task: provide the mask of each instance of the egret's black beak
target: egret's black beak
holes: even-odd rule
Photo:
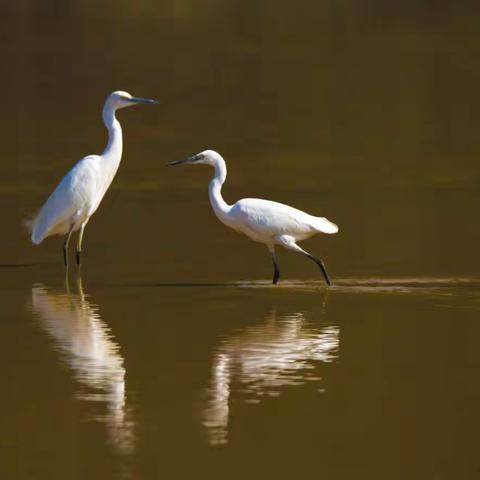
[[[201,159],[202,157],[202,155],[201,154],[198,154],[191,156],[184,159],[174,161],[167,163],[167,166],[173,166],[183,164],[190,164],[195,162]]]
[[[132,102],[132,103],[136,103],[153,104],[159,104],[159,102],[153,99],[149,99],[137,97],[133,97],[128,100]]]

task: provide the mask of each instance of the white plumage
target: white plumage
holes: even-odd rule
[[[225,161],[216,151],[207,150],[188,158],[170,163],[169,165],[188,164],[206,164],[212,166],[215,170],[215,174],[209,185],[209,195],[212,208],[221,222],[233,229],[246,235],[253,240],[265,244],[271,253],[274,267],[273,284],[277,283],[279,276],[278,262],[275,253],[275,245],[280,245],[288,249],[304,254],[318,264],[328,285],[331,284],[323,261],[300,248],[296,243],[319,233],[333,234],[338,232],[338,226],[323,217],[316,217],[287,205],[267,200],[251,198],[241,199],[232,205],[228,205],[221,196],[221,188],[226,179],[227,170]]]
[[[140,103],[159,103],[154,100],[132,97],[129,93],[121,91],[112,92],[107,98],[103,110],[103,120],[108,132],[108,143],[102,155],[90,155],[80,160],[65,176],[47,200],[34,220],[28,223],[31,229],[31,239],[34,244],[39,244],[47,237],[53,235],[67,235],[63,250],[65,266],[67,262],[67,252],[69,239],[73,232],[80,230],[76,251],[77,263],[80,263],[80,254],[84,228],[92,215],[97,209],[112,181],[120,164],[123,146],[122,131],[120,124],[115,116],[115,110]]]
[[[35,244],[39,244],[48,236],[57,234],[61,235],[69,233],[71,229],[75,231],[93,214],[110,183],[106,181],[102,172],[112,165],[102,165],[102,157],[91,155],[79,161],[62,180],[43,206],[33,223],[31,240]]]
[[[304,240],[320,232],[331,234],[335,233],[339,230],[337,226],[323,217],[314,217],[302,211],[281,203],[261,199],[251,198],[238,200],[232,207],[229,213],[235,220],[234,228],[238,229],[254,240],[265,243],[279,235],[289,235],[294,237],[296,241]]]

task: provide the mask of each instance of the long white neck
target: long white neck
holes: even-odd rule
[[[108,142],[102,156],[110,165],[113,170],[113,175],[116,171],[121,159],[123,147],[122,131],[121,126],[115,116],[115,110],[110,104],[105,104],[102,114],[103,120],[108,132]]]
[[[217,217],[224,223],[228,223],[228,216],[231,206],[225,202],[221,194],[221,188],[226,179],[227,173],[226,165],[224,160],[221,158],[216,161],[214,166],[215,172],[213,179],[209,182],[209,198],[213,209]]]

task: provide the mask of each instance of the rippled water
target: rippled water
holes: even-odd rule
[[[461,463],[467,478],[476,468],[475,446],[480,356],[478,352],[480,297],[476,279],[440,279],[372,280],[338,279],[338,286],[327,290],[317,282],[292,281],[277,288],[237,285],[117,285],[114,279],[98,286],[71,274],[68,285],[27,284],[36,267],[9,270],[12,284],[2,286],[0,301],[10,313],[0,325],[3,346],[0,355],[4,394],[0,398],[3,438],[1,444],[4,478],[84,478],[154,478],[158,475],[187,476],[210,471],[213,477],[243,478],[247,475],[305,476],[314,470],[330,478],[348,478],[352,474],[367,478],[433,478],[440,473],[446,478],[454,478]]]
[[[74,397],[87,403],[96,402],[106,411],[102,413],[93,413],[85,415],[86,421],[98,421],[105,424],[109,441],[123,454],[131,453],[133,446],[133,424],[129,418],[125,395],[125,374],[124,361],[119,352],[119,346],[113,339],[108,327],[97,312],[97,306],[90,303],[85,297],[81,283],[78,284],[78,294],[49,292],[41,285],[32,286],[32,313],[39,318],[42,328],[51,336],[55,349],[59,355],[59,363],[68,367],[71,371],[78,385],[78,391],[75,392]]]
[[[214,445],[228,443],[229,406],[230,396],[242,398],[247,403],[259,403],[262,397],[275,397],[280,395],[282,388],[302,385],[307,381],[318,382],[322,379],[309,371],[322,362],[332,362],[336,357],[339,341],[339,331],[337,326],[325,326],[320,329],[309,328],[302,313],[287,314],[278,319],[275,311],[266,317],[265,321],[261,326],[251,327],[235,333],[222,340],[215,354],[213,361],[211,386],[208,391],[209,397],[203,423],[208,432],[210,442]]]

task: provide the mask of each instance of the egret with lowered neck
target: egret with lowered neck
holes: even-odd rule
[[[158,104],[156,100],[134,97],[125,91],[115,91],[108,96],[103,107],[103,120],[108,132],[108,144],[101,155],[90,155],[82,159],[66,174],[47,200],[35,218],[27,224],[31,229],[31,239],[34,244],[39,244],[47,237],[53,235],[67,235],[63,247],[64,266],[68,266],[68,246],[71,234],[80,229],[76,251],[76,260],[79,265],[84,229],[90,218],[97,209],[112,181],[120,164],[123,146],[121,126],[115,116],[116,110],[139,104]]]
[[[225,161],[219,153],[211,150],[207,150],[187,158],[169,163],[169,165],[192,164],[204,164],[212,166],[215,171],[214,176],[209,185],[209,196],[212,207],[219,220],[227,226],[246,235],[253,240],[265,244],[271,253],[274,269],[273,284],[277,284],[280,274],[278,262],[275,252],[275,245],[280,245],[290,250],[303,254],[315,262],[321,270],[327,284],[331,284],[324,262],[319,258],[307,252],[297,245],[297,242],[304,240],[320,232],[328,234],[338,233],[338,226],[323,217],[315,217],[304,212],[283,204],[267,200],[251,198],[242,199],[229,206],[224,200],[221,194],[221,188],[226,179],[227,171]]]

